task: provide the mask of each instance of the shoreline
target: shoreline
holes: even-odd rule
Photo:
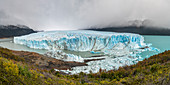
[[[67,69],[71,70],[72,67],[87,66],[89,66],[85,63],[92,61],[102,60],[106,58],[96,59],[88,59],[83,62],[67,61],[65,61],[53,58],[54,57],[50,57],[34,52],[23,51],[19,51],[11,50],[6,48],[0,47],[1,50],[6,51],[10,53],[15,56],[17,56],[24,59],[27,64],[35,65],[39,68],[41,69],[45,69],[49,70],[52,69],[65,70],[69,70]]]

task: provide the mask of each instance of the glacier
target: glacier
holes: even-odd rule
[[[46,49],[50,51],[45,54],[46,55],[58,59],[66,61],[69,61],[84,62],[85,58],[86,60],[89,58],[86,58],[82,55],[77,55],[65,52],[64,50],[66,50],[74,52],[88,52],[92,54],[95,54],[100,55],[102,52],[105,56],[104,57],[105,59],[103,60],[87,62],[88,66],[74,67],[71,72],[68,70],[63,72],[69,72],[73,74],[76,73],[82,72],[89,73],[90,70],[95,73],[96,72],[101,68],[102,69],[110,70],[113,69],[118,69],[118,67],[126,65],[131,65],[136,63],[141,60],[145,59],[145,57],[141,57],[139,54],[144,51],[158,51],[158,49],[151,47],[151,44],[148,44],[144,43],[144,37],[138,34],[126,33],[106,32],[91,31],[85,30],[75,30],[73,31],[56,31],[40,32],[27,35],[18,37],[14,37],[14,43],[28,46],[28,47],[36,49]]]
[[[144,38],[141,36],[137,34],[123,33],[104,32],[88,31],[49,31],[51,32],[46,32],[34,33],[29,35],[18,37],[14,37],[14,43],[19,44],[25,45],[31,48],[39,49],[56,50],[61,50],[80,51],[100,51],[104,52],[105,51],[109,51],[113,49],[122,49],[128,47],[129,49],[133,49],[143,47],[147,45],[144,42]]]

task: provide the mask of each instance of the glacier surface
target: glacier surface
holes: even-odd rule
[[[103,53],[105,58],[104,60],[96,61],[92,61],[87,63],[89,66],[74,67],[72,71],[63,71],[66,72],[71,72],[72,74],[76,73],[83,72],[89,73],[90,69],[93,72],[97,72],[100,68],[103,69],[109,70],[113,69],[117,69],[121,66],[134,64],[139,61],[140,61],[146,58],[144,58],[139,55],[142,51],[152,50],[156,50],[157,52],[157,49],[150,47],[150,44],[148,44],[144,43],[144,39],[141,35],[128,33],[124,33],[106,32],[88,31],[83,30],[80,30],[76,31],[58,31],[40,32],[18,37],[14,37],[14,43],[19,44],[25,45],[31,48],[38,49],[46,49],[50,51],[45,54],[48,56],[54,57],[62,60],[69,61],[84,62],[84,60],[89,58],[84,58],[83,55],[77,55],[64,52],[63,50],[66,50],[76,52],[89,52],[92,54],[99,54]]]

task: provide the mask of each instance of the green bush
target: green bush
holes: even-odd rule
[[[20,57],[13,54],[11,50],[1,48],[0,51],[0,85],[48,85],[46,84],[53,85],[89,85],[87,84],[95,85],[99,85],[97,84],[103,85],[107,85],[113,84],[117,85],[121,84],[130,85],[154,85],[152,84],[157,85],[167,84],[170,80],[170,51],[166,51],[157,55],[152,56],[149,58],[139,62],[137,64],[129,66],[121,67],[117,70],[113,70],[107,71],[100,69],[99,73],[94,73],[86,74],[82,72],[78,74],[73,75],[59,74],[62,73],[57,71],[57,72],[53,69],[42,69],[32,65],[28,65],[26,61],[25,61]]]

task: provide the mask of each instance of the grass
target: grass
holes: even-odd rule
[[[109,71],[101,70],[97,73],[93,73],[89,74],[81,73],[74,75],[64,75],[54,71],[54,69],[48,70],[43,69],[39,69],[34,66],[30,64],[28,65],[25,60],[21,57],[14,55],[10,50],[2,48],[0,48],[0,85],[51,85],[67,85],[65,84],[74,85],[88,85],[86,84],[96,85],[100,84],[101,85],[118,85],[122,84],[127,85],[144,85],[142,84],[149,85],[154,85],[152,84],[159,85],[166,85],[170,84],[170,51],[166,51],[157,55],[152,56],[149,58],[139,62],[137,64],[129,66],[121,67],[117,70],[111,70]]]

